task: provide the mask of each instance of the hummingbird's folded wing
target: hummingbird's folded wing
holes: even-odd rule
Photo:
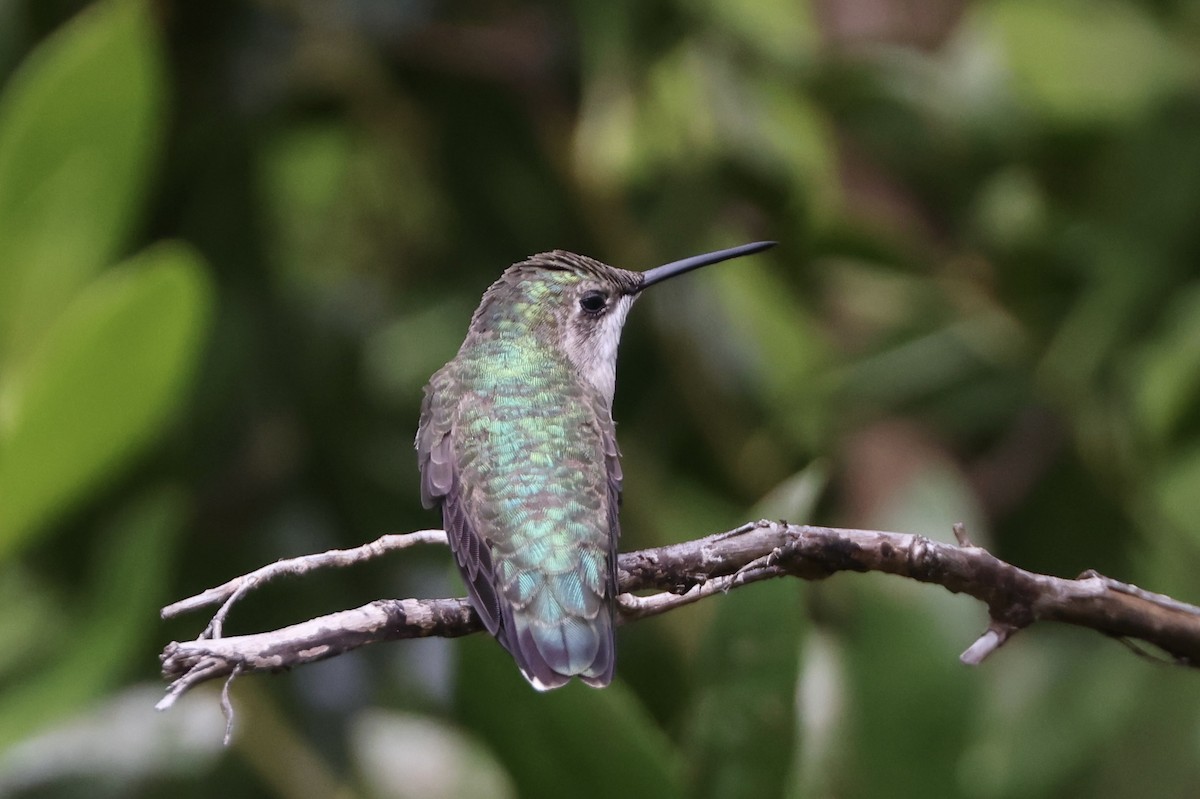
[[[490,551],[474,529],[464,508],[454,458],[452,433],[453,409],[445,393],[439,392],[440,372],[426,386],[416,443],[421,480],[422,504],[428,508],[441,504],[444,527],[451,547],[465,580],[474,606],[489,633],[496,635],[501,622],[500,602],[496,592]]]
[[[601,397],[594,397],[593,403],[601,429],[607,477],[607,520],[610,537],[610,549],[608,599],[610,603],[614,603],[617,590],[617,558],[620,533],[619,512],[622,499],[623,475],[620,460],[620,452],[616,437],[615,422],[612,418],[611,410]]]

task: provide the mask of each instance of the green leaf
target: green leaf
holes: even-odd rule
[[[576,682],[551,692],[539,693],[525,682],[510,657],[488,636],[473,636],[460,642],[461,653],[459,683],[456,695],[458,716],[496,753],[513,778],[519,796],[569,796],[578,799],[585,797],[644,796],[667,797],[682,796],[677,754],[632,693],[619,681],[600,691]]]
[[[25,670],[26,664],[42,657],[49,650],[61,631],[72,626],[61,606],[61,598],[52,584],[14,559],[0,562],[0,606],[6,610],[0,617],[0,684]]]
[[[1200,284],[1193,284],[1179,289],[1162,312],[1158,333],[1141,347],[1129,381],[1141,425],[1154,442],[1169,446],[1173,436],[1180,431],[1200,400],[1200,349],[1193,345],[1200,340]]]
[[[105,479],[109,479],[164,427],[190,377],[203,336],[211,300],[209,282],[196,255],[180,244],[160,245],[103,275],[62,312],[37,349],[7,377],[0,399],[0,557]]]
[[[800,601],[800,586],[795,580],[777,580],[743,588],[717,600],[718,611],[708,631],[698,659],[699,687],[686,739],[693,796],[730,797],[767,797],[783,795],[797,748],[796,700],[801,642],[807,626]]]
[[[39,335],[90,276],[112,259],[127,234],[143,194],[159,143],[162,112],[162,67],[153,29],[141,2],[111,2],[98,4],[82,12],[28,57],[0,96],[0,366],[34,345]]]
[[[1194,66],[1154,20],[1133,3],[1035,0],[1010,0],[977,6],[985,27],[995,33],[1004,47],[1017,93],[1037,112],[1049,121],[1072,125],[1131,121],[1171,90],[1178,89]]]
[[[815,448],[828,434],[828,386],[819,379],[828,357],[827,347],[810,313],[799,303],[778,268],[762,259],[752,259],[735,269],[715,271],[710,280],[718,287],[715,298],[721,305],[721,317],[718,324],[707,318],[701,331],[707,333],[701,339],[713,360],[724,359],[718,366],[723,373],[739,380],[756,392],[800,445]]]
[[[957,656],[984,627],[984,617],[977,607],[961,600],[956,602],[940,589],[893,580],[876,585],[849,586],[845,589],[858,588],[844,639],[846,695],[849,702],[844,759],[835,779],[841,784],[832,793],[847,796],[928,797],[961,795],[957,771],[972,720],[978,714],[978,677],[959,662]]]
[[[720,37],[737,36],[746,47],[769,58],[781,67],[795,68],[807,66],[813,59],[820,42],[820,30],[811,4],[790,2],[786,0],[690,0],[685,5],[689,11],[695,11]]]
[[[972,733],[965,738],[968,745],[955,770],[962,786],[986,786],[988,797],[1128,796],[1130,785],[1157,786],[1195,772],[1189,757],[1176,754],[1189,745],[1178,740],[1182,727],[1194,728],[1196,686],[1186,673],[1177,675],[1170,669],[1145,669],[1145,663],[1124,655],[1114,641],[1037,626],[1011,642],[974,673],[986,690],[971,714]],[[1150,786],[1148,796],[1187,796],[1189,791],[1162,791]],[[1135,776],[1128,761],[1105,754],[1118,751],[1133,756]],[[1120,773],[1122,782],[1114,783],[1106,770]]]
[[[750,519],[784,519],[802,522],[812,517],[816,504],[829,481],[828,467],[824,461],[815,461],[804,468],[784,479],[764,495],[745,516]]]
[[[1162,465],[1152,485],[1152,495],[1156,501],[1158,511],[1180,529],[1200,541],[1200,500],[1196,489],[1200,482],[1200,442],[1192,442],[1188,445],[1179,446]]]
[[[187,507],[181,495],[172,489],[151,490],[99,532],[90,584],[71,625],[65,626],[55,653],[34,678],[22,682],[0,697],[0,750],[36,729],[75,710],[113,686],[131,659],[142,654],[143,641],[157,628],[157,608],[165,592],[169,557]]]

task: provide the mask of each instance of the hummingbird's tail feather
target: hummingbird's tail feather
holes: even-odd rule
[[[612,618],[603,612],[590,619],[567,616],[556,623],[549,623],[506,606],[499,640],[511,654],[527,680],[538,690],[547,690],[563,686],[574,676],[578,676],[586,683],[594,687],[603,687],[611,682],[614,668],[615,645]]]
[[[615,665],[615,638],[610,628],[608,635],[600,637],[600,645],[591,667],[579,675],[581,680],[590,687],[599,688],[605,687],[611,683],[613,677]],[[611,622],[608,623],[611,629]]]

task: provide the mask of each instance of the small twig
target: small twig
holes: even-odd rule
[[[978,665],[986,658],[1006,642],[1013,633],[1017,632],[1019,628],[1005,623],[993,621],[981,637],[960,655],[960,661],[967,665]]]
[[[201,683],[230,673],[235,668],[239,668],[242,664],[239,660],[219,655],[213,656],[191,658],[187,668],[178,672],[178,677],[168,686],[165,696],[155,706],[156,710],[165,710],[174,704],[177,699],[193,687]],[[173,642],[166,649],[160,659],[163,664],[163,675],[168,676],[167,664],[170,660],[173,652],[179,645]]]
[[[233,731],[234,719],[234,711],[230,697],[230,689],[233,682],[241,673],[243,666],[239,663],[233,668],[224,684],[221,693],[221,708],[226,721],[226,727],[223,742],[226,747],[231,743]]]
[[[955,546],[910,534],[797,525],[763,520],[700,539],[620,555],[618,564],[621,622],[633,622],[762,580],[788,576],[817,581],[840,571],[878,571],[944,587],[952,592],[968,594],[986,604],[990,621],[986,632],[959,657],[965,663],[978,664],[1022,629],[1038,621],[1054,621],[1092,629],[1132,645],[1133,639],[1160,649],[1181,666],[1200,667],[1200,608],[1089,571],[1074,580],[1029,572],[1002,561],[971,542],[961,524],[955,528]],[[164,709],[197,684],[231,674],[281,670],[331,657],[354,648],[379,641],[430,636],[455,637],[479,631],[483,626],[465,599],[382,600],[271,632],[219,638],[229,607],[259,585],[281,574],[301,575],[316,568],[356,564],[419,543],[445,543],[443,531],[422,531],[408,535],[386,536],[365,546],[280,561],[163,609],[164,617],[211,605],[221,606],[206,631],[213,637],[167,645],[161,658],[164,676],[172,681],[158,707]],[[634,596],[633,591],[655,590],[650,596]]]
[[[222,637],[224,623],[234,604],[258,585],[260,578],[255,572],[238,579],[240,583],[221,605],[199,637],[201,639],[216,639]],[[281,573],[278,569],[275,573]]]
[[[282,575],[300,576],[317,569],[332,567],[345,567],[370,560],[387,553],[423,544],[446,544],[445,531],[433,529],[404,534],[387,534],[367,544],[351,549],[335,550],[278,561],[193,596],[168,605],[160,611],[161,618],[166,619],[215,604],[222,605],[200,638],[220,638],[222,625],[232,605],[252,589]]]
[[[787,571],[781,567],[771,565],[766,561],[770,558],[770,553],[754,565],[749,564],[733,574],[719,577],[696,584],[682,594],[678,594],[664,591],[643,597],[627,593],[619,595],[618,600],[622,623],[658,615],[718,594],[724,594],[737,587],[762,580],[785,575]]]
[[[1154,652],[1145,649],[1129,638],[1118,636],[1113,636],[1114,640],[1123,645],[1134,654],[1143,659],[1158,665],[1170,666],[1179,665],[1189,665],[1185,663],[1180,663],[1177,659],[1168,658]]]
[[[1183,612],[1188,612],[1193,606],[1174,599],[1166,595],[1148,591],[1131,584],[1124,583],[1107,577],[1089,569],[1082,573],[1076,580],[1094,579],[1102,581],[1108,589],[1123,593],[1146,600],[1148,602],[1166,607],[1172,607]]]

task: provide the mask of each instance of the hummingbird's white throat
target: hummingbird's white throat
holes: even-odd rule
[[[579,320],[574,320],[566,326],[565,348],[567,356],[583,378],[588,383],[604,396],[610,406],[615,392],[615,373],[618,347],[623,327],[628,313],[637,295],[626,294],[619,297],[610,310],[591,324],[579,324]]]

